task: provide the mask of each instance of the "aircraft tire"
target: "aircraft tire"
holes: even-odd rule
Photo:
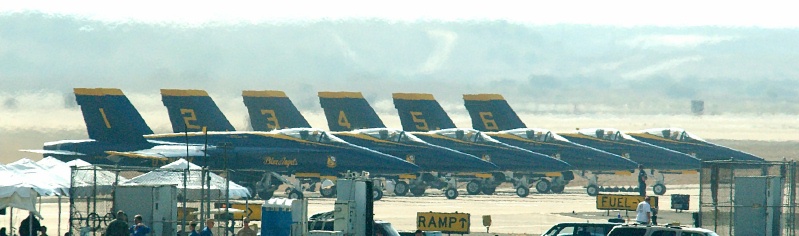
[[[496,190],[496,186],[483,186],[481,189],[482,192],[486,195],[492,195]]]
[[[426,190],[427,189],[422,187],[422,188],[416,187],[418,188],[414,188],[410,189],[410,191],[413,195],[418,197],[423,196]]]
[[[599,188],[595,185],[591,184],[586,187],[586,193],[590,196],[597,196],[599,192]]]
[[[551,183],[549,180],[545,179],[540,179],[542,180],[537,181],[535,185],[536,189],[539,193],[545,193],[549,192],[551,187]]]
[[[382,191],[378,189],[373,189],[373,199],[374,201],[378,201],[378,200],[382,199],[383,195],[383,191]]]
[[[565,188],[565,186],[563,185],[554,185],[556,186],[552,186],[550,190],[554,193],[563,193],[563,192]]]
[[[263,200],[268,200],[272,198],[274,194],[274,191],[270,191],[267,190],[263,191],[259,191],[258,193],[258,197]]]
[[[326,198],[331,198],[336,196],[336,186],[332,186],[329,188],[320,188],[320,191],[319,191],[322,196]]]
[[[459,194],[457,190],[458,189],[452,188],[447,188],[444,193],[447,199],[455,199],[457,198]]]
[[[652,188],[654,193],[657,195],[664,195],[666,191],[666,186],[665,186],[662,184],[655,184]]]
[[[516,188],[516,192],[517,196],[518,196],[523,198],[528,196],[530,192],[530,189],[528,187],[524,186],[520,186]]]
[[[409,192],[409,188],[407,183],[403,181],[398,181],[395,186],[394,189],[394,194],[397,196],[405,196]]]
[[[480,194],[482,186],[478,180],[473,180],[468,183],[467,184],[466,189],[468,194],[471,195],[475,195]]]
[[[293,199],[303,199],[303,193],[301,191],[294,189],[296,190],[291,190],[289,194],[288,193],[288,198]]]

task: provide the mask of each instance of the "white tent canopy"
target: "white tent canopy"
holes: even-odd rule
[[[184,159],[181,159],[161,167],[157,170],[152,171],[129,180],[122,185],[174,185],[179,189],[183,188],[184,172],[188,166],[189,171],[186,176],[187,199],[196,200],[200,200],[202,186],[201,167],[189,162]],[[210,187],[212,191],[211,198],[216,199],[224,198],[224,191],[226,188],[226,179],[213,173],[210,173],[211,177]],[[246,197],[250,196],[249,190],[233,182],[229,182],[230,187],[229,196],[234,199]],[[180,195],[183,191],[178,191]]]
[[[95,194],[110,194],[113,186],[118,177],[120,183],[126,181],[126,178],[118,176],[114,172],[105,170],[99,167],[96,167],[85,161],[78,159],[73,160],[66,163],[52,157],[47,157],[37,162],[38,165],[46,168],[50,173],[68,181],[72,180],[73,194],[80,196],[90,196],[95,195],[94,191],[98,192]],[[71,166],[77,167],[73,177]]]
[[[60,176],[54,175],[46,169],[40,166],[31,160],[26,158],[21,159],[5,166],[7,169],[13,171],[22,178],[32,185],[39,186],[43,189],[53,190],[55,191],[50,191],[42,192],[37,190],[38,193],[43,196],[48,195],[68,195],[70,184],[70,180],[61,178]]]
[[[56,192],[56,191],[48,186],[39,186],[26,182],[26,179],[14,171],[9,169],[5,165],[0,165],[0,208],[13,207],[30,211],[41,219],[41,216],[35,207],[36,200],[40,194],[43,195],[52,194]]]

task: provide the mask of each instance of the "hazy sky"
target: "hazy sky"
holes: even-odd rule
[[[489,3],[484,1],[375,1],[371,0],[319,1],[300,0],[296,1],[214,1],[210,2],[181,0],[171,1],[148,0],[140,1],[79,1],[11,1],[0,4],[0,12],[39,11],[45,13],[85,16],[91,19],[109,21],[123,21],[164,22],[190,24],[200,24],[212,22],[272,22],[302,20],[325,20],[351,18],[378,18],[403,21],[428,20],[458,21],[463,20],[506,20],[511,22],[533,24],[581,24],[627,26],[655,25],[660,26],[750,26],[772,28],[795,28],[799,26],[799,21],[793,20],[793,7],[788,6],[789,1],[693,1],[685,0],[650,2],[633,0],[579,1],[568,0],[562,1],[493,1]]]

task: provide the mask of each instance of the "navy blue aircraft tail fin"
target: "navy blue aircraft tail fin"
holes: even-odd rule
[[[377,114],[360,92],[319,92],[318,95],[320,100],[320,104],[323,109],[331,131],[347,131],[364,128],[385,128],[384,124]]]
[[[153,134],[153,132],[144,120],[142,116],[120,89],[110,88],[75,88],[74,92],[78,105],[80,105],[89,136],[89,138],[102,142],[119,143],[145,143],[148,141],[142,135]]]
[[[456,128],[455,124],[441,106],[435,99],[432,94],[414,93],[393,93],[392,97],[395,107],[398,111],[403,130],[408,131],[426,131],[452,128]]]
[[[161,89],[162,100],[168,111],[169,117],[173,131],[177,133],[184,132],[224,131],[235,131],[235,129],[213,100],[205,90],[162,89]]]
[[[257,91],[247,90],[242,92],[243,102],[247,108],[253,130],[258,131],[268,131],[286,128],[311,128],[309,123],[283,91]]]
[[[526,126],[521,120],[515,111],[510,106],[501,94],[464,94],[463,97],[466,109],[467,109],[471,118],[473,128],[482,131],[496,131],[509,130],[519,128],[526,128]]]

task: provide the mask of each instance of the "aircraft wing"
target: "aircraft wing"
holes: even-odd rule
[[[194,157],[205,156],[205,146],[193,146],[169,145],[160,145],[149,149],[145,149],[127,152],[107,151],[105,152],[112,156],[118,156],[130,158],[148,159],[165,161],[166,160],[188,157]]]
[[[26,152],[42,154],[56,155],[75,156],[82,156],[86,154],[76,152],[61,150],[41,150],[24,149],[18,151]]]

